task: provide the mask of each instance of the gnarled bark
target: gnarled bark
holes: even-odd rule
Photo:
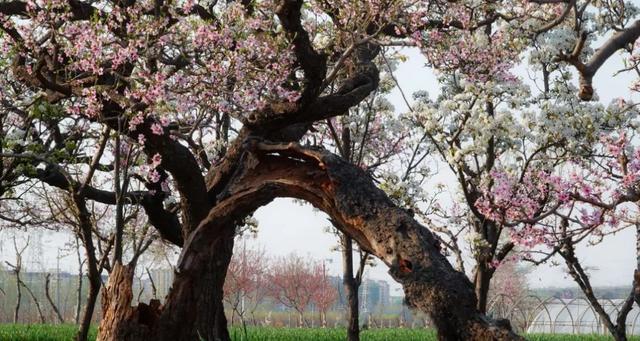
[[[151,331],[150,326],[154,325],[160,308],[160,302],[152,299],[149,305],[142,303],[135,308],[131,306],[133,295],[132,287],[133,283],[134,266],[127,264],[126,266],[116,261],[110,274],[107,284],[104,288],[102,294],[102,304],[103,316],[100,323],[98,340],[142,340],[149,336]]]
[[[390,274],[403,285],[407,302],[412,306],[429,314],[434,322],[441,340],[521,340],[506,324],[501,325],[487,318],[476,309],[476,300],[472,285],[463,273],[455,271],[440,251],[438,243],[432,234],[405,211],[394,205],[384,193],[378,189],[363,171],[328,152],[303,148],[296,144],[280,145],[255,142],[247,144],[249,151],[235,176],[237,180],[227,188],[228,195],[220,200],[185,243],[171,292],[156,324],[152,323],[147,325],[157,340],[189,339],[195,336],[207,340],[229,340],[225,325],[221,324],[222,285],[231,254],[235,224],[259,207],[268,203],[277,197],[291,197],[305,200],[327,213],[345,233],[357,241],[363,249],[375,255],[390,267]]]
[[[99,328],[100,340],[107,340],[116,339],[116,335],[120,333],[124,334],[121,329],[127,320],[131,320],[134,310],[131,306],[133,296],[132,292],[133,270],[131,267],[123,266],[120,262],[115,263],[111,272],[106,286],[103,288],[101,301],[103,313]]]
[[[235,233],[235,220],[232,214],[228,215],[225,209],[218,211],[220,215],[211,215],[197,228],[205,230],[200,238],[190,238],[185,247],[190,252],[183,252],[179,261],[172,289],[166,300],[163,311],[159,318],[158,330],[156,336],[160,340],[206,340],[225,341],[230,340],[223,304],[223,287],[227,268],[231,258]]]

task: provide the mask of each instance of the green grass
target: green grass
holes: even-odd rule
[[[346,330],[329,328],[325,329],[318,328],[312,329],[267,328],[248,328],[247,338],[244,338],[244,334],[240,329],[232,328],[231,333],[233,341],[339,341],[346,340]],[[361,340],[366,341],[391,341],[402,340],[411,341],[436,340],[434,332],[430,330],[418,329],[371,329],[361,331]]]
[[[16,325],[12,324],[0,324],[0,340],[5,341],[66,341],[74,339],[77,329],[76,325],[50,325],[34,324],[28,325],[20,324]],[[92,328],[89,335],[89,339],[92,340],[96,339],[97,329],[96,328]]]
[[[248,338],[244,339],[244,333],[238,328],[232,328],[231,333],[233,341],[341,341],[346,339],[346,331],[342,329],[318,329],[270,328],[253,328],[248,328]],[[76,329],[74,325],[7,325],[0,325],[0,341],[65,341],[74,339]],[[417,329],[371,329],[362,331],[361,337],[362,341],[436,341],[435,333],[431,330]],[[597,335],[561,335],[538,334],[525,336],[530,341],[600,341],[613,339]],[[90,340],[95,340],[97,329],[92,328],[90,335]],[[629,340],[640,341],[640,337],[631,337]]]

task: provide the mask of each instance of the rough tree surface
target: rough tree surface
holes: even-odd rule
[[[69,200],[77,235],[82,241],[91,281],[91,299],[82,322],[88,328],[103,271],[109,272],[109,282],[104,286],[99,340],[230,340],[223,303],[223,287],[238,227],[257,209],[279,197],[303,199],[326,213],[343,233],[389,266],[391,275],[403,286],[408,304],[430,315],[441,340],[521,340],[506,321],[495,321],[484,315],[493,270],[516,246],[540,235],[532,227],[567,206],[572,195],[552,171],[598,139],[595,128],[584,133],[580,127],[608,127],[625,113],[603,113],[602,107],[579,101],[594,99],[593,78],[605,61],[620,49],[633,50],[632,44],[640,35],[640,23],[630,21],[636,8],[622,1],[622,11],[607,2],[548,0],[485,1],[471,0],[380,0],[358,1],[290,0],[264,1],[126,0],[17,0],[0,2],[0,197],[0,218],[17,225],[38,225],[24,219],[51,213],[27,199],[43,183]],[[435,102],[421,92],[411,104],[404,95],[409,114],[394,116],[394,123],[384,127],[377,118],[364,117],[365,125],[395,136],[421,135],[429,147],[408,152],[422,161],[430,152],[446,161],[463,191],[465,211],[477,248],[474,284],[464,275],[460,259],[458,272],[443,255],[442,240],[417,221],[426,221],[400,205],[374,184],[371,169],[345,160],[352,148],[342,148],[342,158],[328,151],[338,141],[335,126],[351,127],[352,110],[398,83],[392,72],[401,57],[389,53],[398,45],[419,48],[429,66],[441,75],[442,94]],[[158,301],[132,306],[132,284],[136,261],[156,238],[181,249],[173,285],[162,306]],[[542,78],[538,97],[513,72],[526,55]],[[138,213],[154,227],[153,236],[127,244],[131,230],[142,225]],[[114,225],[98,226],[97,210],[113,207]],[[590,47],[598,34],[613,33],[596,52]],[[397,144],[370,147],[395,152],[407,142],[401,138]],[[514,240],[501,245],[501,232],[511,229]],[[575,68],[580,76],[577,87],[566,80]]]

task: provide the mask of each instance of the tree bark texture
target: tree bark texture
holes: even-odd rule
[[[484,314],[487,311],[488,297],[490,286],[491,279],[493,274],[493,272],[486,263],[480,263],[477,265],[476,272],[474,278],[474,289],[477,301],[477,310]]]
[[[132,287],[133,283],[134,267],[130,265],[123,265],[116,261],[110,274],[107,284],[103,289],[102,294],[102,306],[103,316],[99,328],[99,340],[141,340],[150,335],[150,326],[154,324],[159,313],[160,305],[159,300],[151,300],[149,305],[141,303],[135,308],[131,305],[133,297]]]
[[[304,148],[295,143],[276,144],[254,141],[243,146],[247,151],[235,173],[235,180],[227,186],[217,203],[186,240],[178,264],[172,289],[157,318],[140,321],[156,340],[186,340],[194,338],[208,340],[229,340],[222,305],[222,287],[231,255],[236,224],[249,214],[278,197],[290,197],[305,200],[327,213],[347,235],[354,239],[365,250],[376,256],[390,267],[390,273],[404,288],[407,304],[429,314],[438,330],[439,340],[523,340],[512,332],[510,326],[492,321],[478,311],[473,286],[463,273],[455,271],[443,255],[434,236],[402,209],[394,205],[362,170],[323,150]],[[101,334],[100,340],[138,340],[131,334],[117,334],[106,337]],[[126,318],[130,320],[135,313],[126,312]]]
[[[354,277],[353,264],[353,247],[351,238],[347,236],[343,236],[343,283],[345,291],[348,318],[347,325],[347,341],[359,341],[359,309],[358,286]]]

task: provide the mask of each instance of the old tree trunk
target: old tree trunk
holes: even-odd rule
[[[236,173],[237,180],[230,184],[223,199],[214,207],[185,242],[176,272],[176,278],[165,305],[157,310],[156,315],[146,316],[155,311],[146,306],[128,309],[122,309],[122,298],[130,300],[131,296],[126,290],[113,306],[124,311],[120,316],[125,322],[115,322],[111,319],[101,325],[100,340],[134,340],[150,337],[160,340],[229,340],[221,304],[224,278],[231,254],[236,223],[259,207],[278,197],[291,197],[305,200],[327,213],[352,238],[365,250],[375,255],[389,266],[391,275],[403,285],[408,304],[429,314],[436,325],[441,340],[516,340],[521,338],[511,332],[508,324],[498,325],[477,311],[473,287],[464,274],[455,271],[440,251],[434,236],[403,210],[395,206],[360,169],[325,151],[300,147],[296,144],[274,144],[258,141],[250,141],[244,145],[243,163]]]
[[[81,186],[64,174],[59,167],[48,166],[28,175],[51,186],[74,193],[74,199],[84,221],[83,238],[89,254],[92,249],[91,222],[84,206],[85,199],[109,205],[140,205],[164,241],[183,247],[171,290],[162,307],[157,301],[132,307],[131,283],[134,268],[121,264],[122,227],[116,230],[116,254],[110,279],[103,291],[103,318],[99,331],[99,340],[230,340],[222,300],[222,290],[233,247],[235,228],[247,215],[278,197],[290,197],[305,200],[327,213],[345,234],[389,266],[391,275],[403,286],[408,304],[430,315],[442,340],[518,340],[506,323],[496,323],[478,311],[473,286],[463,273],[455,271],[443,255],[434,236],[388,198],[361,169],[328,152],[296,145],[315,123],[347,114],[378,88],[379,74],[375,61],[381,49],[376,36],[397,36],[401,31],[393,24],[372,22],[363,32],[372,36],[330,56],[315,50],[303,21],[303,0],[274,0],[274,32],[257,32],[265,36],[282,34],[290,45],[296,63],[287,82],[301,94],[295,101],[273,102],[256,111],[238,113],[234,118],[234,141],[227,146],[218,163],[211,166],[203,146],[187,146],[180,130],[197,123],[190,119],[163,126],[155,114],[156,108],[130,94],[138,91],[135,70],[150,72],[151,79],[161,79],[194,65],[199,75],[197,53],[181,53],[174,59],[163,49],[150,48],[114,70],[105,64],[104,75],[79,81],[74,65],[69,69],[72,58],[57,58],[49,54],[58,50],[57,34],[43,34],[43,38],[52,48],[33,48],[34,44],[16,43],[15,59],[11,63],[11,82],[25,84],[24,93],[60,106],[60,112],[66,112],[65,103],[86,102],[85,93],[89,88],[95,92],[96,112],[82,117],[83,126],[103,125],[108,138],[110,130],[127,135],[132,141],[144,140],[143,151],[150,160],[160,156],[162,161],[155,169],[171,182],[180,200],[179,209],[165,209],[160,183],[145,182],[149,190],[115,193],[92,186],[90,170]],[[102,10],[101,2],[68,0],[69,12],[60,17],[70,21],[109,22],[112,10]],[[155,1],[156,8],[138,12],[144,16],[159,16],[157,32],[172,32],[179,16],[187,16],[179,2]],[[11,18],[7,23],[36,19],[31,6],[22,1],[0,1],[0,14]],[[50,151],[53,156],[65,147],[65,140],[73,138],[66,115],[58,121],[55,114],[47,124],[58,149]],[[121,45],[138,46],[126,29],[128,21],[120,25],[103,25],[110,35],[122,39]],[[149,46],[172,46],[163,40],[175,33],[152,35],[144,31]],[[100,289],[97,259],[89,259],[88,267],[98,280],[90,282],[93,295]],[[216,13],[210,13],[201,5],[191,9],[208,23],[215,23]],[[23,39],[17,29],[5,27],[6,33],[19,42]],[[224,84],[210,84],[224,87],[235,96],[233,83],[244,81],[239,79]],[[141,122],[131,125],[132,114],[147,112]],[[254,11],[253,1],[242,1],[248,16]],[[112,6],[132,6],[136,1],[113,1]],[[37,73],[32,72],[32,61],[38,61]],[[88,136],[82,145],[89,145],[93,138]],[[216,108],[206,107],[207,116]],[[123,15],[124,20],[140,20]],[[100,160],[96,157],[93,170]]]

